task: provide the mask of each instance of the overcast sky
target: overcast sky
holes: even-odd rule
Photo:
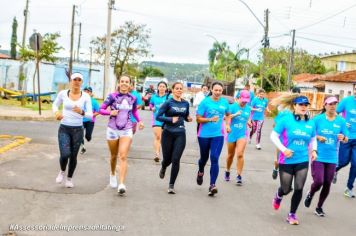
[[[150,41],[152,45],[151,51],[155,56],[149,60],[159,61],[178,62],[207,63],[207,54],[215,39],[219,41],[226,41],[233,50],[239,45],[246,48],[250,48],[250,58],[256,61],[258,50],[261,46],[260,42],[264,33],[263,28],[249,11],[245,5],[238,0],[116,0],[115,9],[112,16],[112,29],[116,28],[129,20],[147,25],[152,32]],[[291,46],[290,30],[296,29],[297,48],[302,48],[313,54],[356,50],[356,0],[244,0],[255,13],[258,18],[264,23],[264,10],[268,8],[270,12],[270,43],[272,47]],[[32,34],[34,29],[43,34],[47,32],[60,32],[62,36],[58,43],[66,49],[60,55],[67,55],[70,47],[70,36],[72,4],[79,6],[76,18],[76,23],[82,22],[81,52],[88,53],[90,41],[96,36],[101,36],[106,33],[107,11],[107,0],[30,0],[27,34],[27,38]],[[1,49],[10,49],[12,19],[16,16],[19,24],[17,34],[19,43],[21,43],[24,17],[23,12],[26,0],[0,0],[1,9],[0,20],[0,41]],[[77,43],[78,27],[76,27],[75,45]]]

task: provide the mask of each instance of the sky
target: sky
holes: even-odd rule
[[[133,21],[140,24],[146,24],[151,31],[151,36],[150,40],[152,57],[145,60],[184,63],[208,63],[208,52],[215,41],[226,42],[234,52],[238,47],[250,49],[249,60],[257,61],[264,33],[264,29],[244,4],[239,0],[115,0],[115,9],[112,13],[112,30],[116,29],[126,21]],[[310,53],[316,55],[320,53],[341,52],[356,50],[356,2],[351,0],[243,0],[264,25],[264,11],[268,8],[270,12],[269,17],[270,47],[291,47],[291,30],[296,28],[296,47],[305,49]],[[65,48],[59,56],[68,56],[70,45],[71,17],[73,3],[79,7],[75,17],[75,49],[78,41],[78,23],[82,22],[81,57],[88,57],[90,41],[97,36],[102,36],[106,34],[107,15],[107,0],[30,0],[27,33],[27,41],[34,30],[43,34],[49,32],[61,32],[61,37],[58,41],[61,46]],[[24,19],[23,12],[26,0],[0,0],[2,8],[0,16],[0,41],[1,49],[10,49],[12,19],[16,17],[18,21],[18,42],[21,44]],[[246,53],[242,58],[248,58]]]

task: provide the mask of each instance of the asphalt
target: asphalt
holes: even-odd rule
[[[0,235],[8,232],[11,224],[30,227],[35,225],[46,226],[116,226],[119,231],[88,231],[80,230],[67,232],[63,230],[47,231],[16,231],[17,235],[185,235],[335,235],[352,235],[356,230],[356,222],[354,216],[356,209],[356,200],[344,198],[343,193],[349,168],[341,171],[337,184],[333,186],[324,208],[327,216],[323,218],[316,217],[313,212],[317,199],[313,200],[311,208],[307,210],[301,202],[298,212],[300,226],[290,226],[284,221],[290,206],[290,195],[283,200],[280,211],[272,210],[272,198],[278,186],[278,180],[272,180],[271,176],[274,148],[268,137],[272,128],[272,120],[266,120],[263,130],[261,151],[256,150],[253,143],[248,145],[245,156],[244,183],[242,187],[236,186],[234,181],[227,183],[222,178],[225,164],[226,152],[225,145],[220,158],[220,173],[217,184],[219,192],[214,198],[207,196],[209,170],[207,165],[203,186],[198,186],[195,181],[199,152],[195,132],[196,122],[187,125],[187,146],[183,155],[179,174],[176,184],[177,195],[167,195],[169,169],[164,180],[159,179],[158,174],[160,166],[154,163],[152,150],[153,136],[150,125],[150,114],[147,110],[140,112],[146,125],[145,129],[136,133],[129,156],[129,167],[127,179],[127,195],[119,197],[116,190],[108,187],[109,165],[109,155],[105,139],[106,117],[100,117],[95,127],[92,141],[87,144],[87,153],[79,156],[77,169],[74,178],[75,188],[67,189],[53,182],[59,170],[57,136],[58,122],[4,120],[0,120],[0,134],[22,135],[33,140],[0,155]],[[309,173],[304,194],[310,185],[311,177]]]

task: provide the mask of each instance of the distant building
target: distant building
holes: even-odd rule
[[[294,83],[304,91],[310,91],[323,92],[327,94],[337,95],[341,98],[345,96],[353,95],[353,86],[356,82],[356,70],[350,71],[341,73],[320,75],[321,74],[308,74],[306,73],[297,75],[293,77]]]
[[[320,59],[323,64],[326,68],[327,69],[331,69],[338,72],[344,72],[349,71],[356,70],[356,50],[355,50],[351,52],[343,52],[345,53],[340,52],[327,54],[320,55]]]

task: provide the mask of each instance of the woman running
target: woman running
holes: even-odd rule
[[[159,173],[160,178],[163,179],[165,175],[166,169],[172,163],[171,174],[169,183],[168,194],[175,194],[174,185],[179,172],[180,164],[180,160],[186,145],[186,134],[185,130],[184,121],[190,122],[193,120],[189,115],[189,102],[181,98],[183,90],[183,85],[180,81],[173,84],[172,89],[173,97],[167,100],[160,108],[157,114],[156,119],[161,122],[164,122],[164,128],[162,134],[162,141],[161,139],[163,158],[162,165],[161,169]]]
[[[117,187],[116,167],[118,157],[119,159],[119,180],[118,193],[123,195],[126,191],[125,180],[127,172],[127,156],[132,142],[133,132],[132,130],[133,126],[130,116],[133,115],[138,122],[139,126],[139,129],[143,129],[144,125],[140,120],[137,109],[137,102],[135,97],[129,93],[131,81],[130,77],[126,76],[121,76],[119,80],[118,92],[111,93],[102,104],[100,108],[100,114],[110,116],[107,129],[107,140],[111,155],[111,162],[110,185],[113,189]],[[110,110],[106,109],[110,106]]]
[[[226,162],[225,181],[230,181],[230,169],[236,152],[237,162],[237,173],[236,182],[238,185],[242,185],[242,177],[241,177],[244,164],[244,153],[248,136],[247,125],[250,124],[250,119],[251,107],[247,105],[250,100],[250,94],[248,90],[243,90],[239,93],[240,97],[230,107],[231,118],[231,122],[230,126],[232,131],[228,135],[228,146],[228,153]]]
[[[62,183],[63,181],[67,165],[68,163],[68,171],[65,186],[72,189],[74,186],[72,179],[77,163],[77,157],[80,146],[83,140],[83,117],[92,118],[93,115],[92,110],[91,100],[88,94],[81,92],[81,86],[83,82],[83,75],[79,73],[73,73],[70,77],[70,90],[63,90],[59,93],[54,102],[52,108],[56,119],[61,121],[58,133],[58,138],[60,154],[60,171],[56,179],[56,183]],[[62,112],[59,111],[59,107],[63,104],[63,108]],[[85,107],[87,111],[83,111]]]
[[[336,108],[338,101],[336,97],[330,97],[325,100],[323,112],[314,118],[314,122],[316,127],[318,152],[318,158],[311,163],[311,169],[313,180],[311,187],[304,202],[305,206],[309,208],[314,194],[322,188],[317,206],[314,213],[319,216],[326,216],[322,208],[325,201],[330,191],[330,188],[338,160],[338,152],[339,142],[346,142],[348,141],[347,137],[348,133],[346,122],[342,117],[337,115]]]
[[[198,135],[198,139],[200,150],[199,169],[197,175],[197,184],[201,186],[203,182],[204,168],[210,156],[211,165],[210,172],[210,184],[208,194],[210,196],[214,196],[218,191],[218,190],[215,184],[219,173],[219,165],[218,163],[224,141],[224,127],[223,120],[226,115],[226,132],[230,133],[230,121],[231,121],[229,109],[229,104],[226,99],[221,97],[224,85],[219,82],[214,82],[211,87],[212,91],[212,95],[203,100],[200,104],[197,111],[196,120],[200,125]]]
[[[264,121],[264,111],[267,110],[270,114],[270,110],[268,108],[268,101],[265,97],[265,90],[263,89],[259,89],[256,97],[251,101],[252,113],[252,128],[250,134],[250,142],[252,138],[254,133],[256,133],[256,149],[260,150],[261,148],[260,142],[261,138],[261,133]]]
[[[275,126],[271,134],[271,140],[281,152],[279,158],[279,166],[280,186],[273,200],[273,205],[274,209],[278,210],[283,197],[293,190],[291,189],[293,180],[294,180],[294,190],[291,202],[290,214],[288,214],[287,221],[290,224],[295,225],[299,224],[296,214],[299,205],[302,198],[303,188],[307,177],[309,162],[309,149],[312,148],[311,154],[313,159],[315,159],[317,154],[316,149],[317,144],[315,134],[315,127],[314,122],[310,120],[307,114],[308,110],[309,102],[307,97],[298,95],[286,95],[284,99],[281,100],[281,106],[285,108],[288,106],[293,113],[284,116]],[[280,135],[282,135],[282,143],[280,139]]]
[[[158,111],[161,105],[167,100],[169,95],[167,92],[167,86],[166,82],[162,81],[158,83],[157,88],[158,92],[151,97],[149,106],[152,111],[153,111],[152,118],[152,124],[154,135],[154,150],[155,154],[154,159],[155,162],[159,162],[160,158],[159,159],[160,153],[160,148],[162,132],[162,128],[163,122],[159,121],[156,119]]]

